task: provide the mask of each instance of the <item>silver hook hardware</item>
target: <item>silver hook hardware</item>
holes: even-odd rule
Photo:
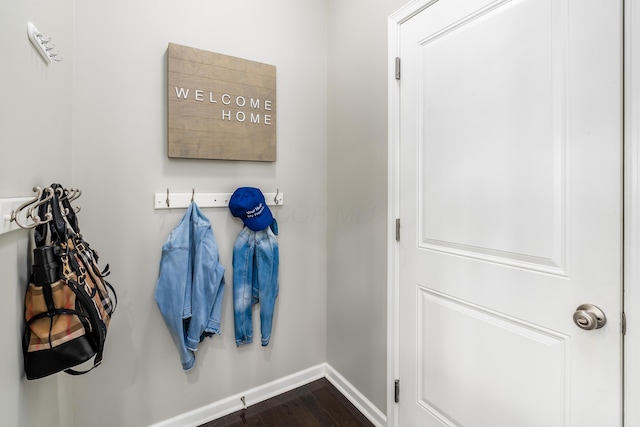
[[[274,201],[275,205],[278,205],[279,203],[278,197],[279,193],[279,189],[277,187],[277,191],[276,194],[274,198]]]
[[[37,196],[35,198],[24,203],[11,213],[10,220],[15,222],[18,226],[24,229],[31,229],[41,224],[44,224],[48,222],[52,219],[52,215],[49,211],[45,214],[45,218],[43,221],[37,214],[33,215],[35,210],[37,212],[38,207],[52,199],[54,192],[49,186],[43,190],[47,192],[47,196],[42,200],[40,199],[44,191],[39,187],[34,187],[32,191],[37,192]],[[26,208],[25,218],[31,218],[34,222],[31,224],[23,224],[20,219],[20,212]]]
[[[34,228],[41,224],[45,224],[51,221],[53,217],[52,212],[45,212],[45,218],[43,219],[36,213],[39,209],[40,205],[44,204],[48,202],[52,199],[54,195],[54,190],[50,187],[48,187],[43,190],[47,192],[47,195],[44,199],[37,202],[27,210],[27,217],[34,219],[34,224],[22,228]],[[37,191],[42,195],[42,191],[38,187],[34,187],[33,191]],[[16,223],[21,226],[17,220]]]
[[[69,202],[73,202],[74,201],[80,197],[83,191],[77,188],[71,188],[67,190],[70,194],[68,197]],[[80,207],[78,206],[73,209],[76,213],[80,211]]]
[[[65,215],[65,216],[69,214],[69,210],[68,209],[63,207],[62,201],[63,201],[65,197],[68,197],[68,190],[64,188],[58,188],[55,190],[58,195],[58,200],[61,212]]]
[[[29,39],[42,57],[46,64],[48,64],[52,61],[58,62],[62,61],[62,57],[57,49],[55,44],[52,41],[51,37],[46,37],[41,33],[38,30],[30,21],[27,25],[27,32]]]
[[[167,188],[166,199],[166,203],[167,207],[170,207],[169,192],[169,188]]]
[[[10,220],[15,222],[18,226],[24,229],[27,229],[35,227],[36,223],[33,227],[26,224],[22,224],[19,219],[19,213],[28,206],[34,203],[39,202],[41,195],[42,197],[43,190],[39,187],[34,187],[32,191],[37,192],[37,194],[34,199],[28,201],[24,203],[19,206],[15,210],[11,212]],[[31,215],[32,208],[27,211],[27,217]]]
[[[192,190],[191,203],[195,202],[194,201],[195,194],[195,190],[193,187]]]
[[[67,215],[70,213],[68,208],[63,208],[62,201],[66,199],[70,202],[80,197],[81,190],[70,188],[63,188],[59,187],[54,190],[52,187],[33,187],[33,191],[37,193],[36,197],[25,202],[20,205],[8,215],[6,216],[6,220],[14,222],[21,228],[26,229],[32,229],[40,225],[48,223],[53,220],[53,215],[49,208],[41,217],[39,212],[42,205],[45,205],[51,201],[56,193],[59,197],[59,201],[62,214]],[[76,213],[80,211],[80,206],[72,207],[70,208]],[[31,223],[22,222],[29,219],[33,220]]]

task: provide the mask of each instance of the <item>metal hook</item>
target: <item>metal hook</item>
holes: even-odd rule
[[[194,202],[195,190],[193,187],[192,190],[191,203],[193,203]]]
[[[72,188],[70,189],[69,189],[72,193],[69,199],[69,202],[72,202],[76,200],[81,196],[82,192],[82,190],[78,188]]]
[[[33,219],[34,223],[26,228],[34,228],[41,224],[45,224],[49,222],[53,219],[53,214],[49,211],[44,213],[45,218],[40,218],[38,212],[40,205],[47,203],[52,199],[54,195],[54,190],[50,187],[48,187],[43,190],[47,192],[47,196],[43,199],[37,202],[27,210],[27,216]],[[37,186],[33,191],[36,191]]]
[[[38,207],[52,199],[53,195],[53,190],[49,187],[44,189],[48,194],[44,199],[40,200],[43,193],[43,191],[40,187],[34,187],[33,191],[38,193],[34,199],[26,202],[19,206],[16,210],[11,213],[10,219],[16,223],[20,227],[24,229],[30,229],[34,228],[40,224],[48,223],[52,218],[51,213],[47,212],[45,215],[45,219],[43,220],[37,215],[33,214],[34,210],[37,211]],[[23,224],[19,218],[20,212],[25,209],[27,209],[25,216],[25,218],[31,218],[34,222],[31,224]]]
[[[169,188],[167,188],[166,203],[167,207],[170,207],[169,192]]]
[[[279,189],[277,187],[277,191],[276,194],[274,198],[274,201],[275,205],[278,205],[279,203],[278,197],[279,193]]]
[[[68,190],[64,188],[59,187],[55,189],[55,190],[58,196],[58,201],[62,214],[65,216],[69,214],[69,209],[64,207],[62,203],[65,197],[68,197]]]
[[[52,41],[51,37],[48,37],[45,41],[44,35],[38,32],[39,33],[35,33],[35,37],[38,38],[43,45],[46,45]]]
[[[11,212],[10,220],[15,222],[18,226],[24,229],[34,228],[26,224],[22,224],[19,219],[19,215],[22,210],[26,208],[30,205],[39,201],[43,191],[40,187],[34,187],[32,191],[37,192],[37,194],[34,199],[28,201],[24,203],[19,206],[15,210]],[[29,216],[30,211],[26,211],[28,212],[27,217]]]
[[[67,193],[67,198],[70,203],[75,201],[76,200],[81,196],[82,192],[82,190],[78,188],[67,188],[69,189],[65,189],[66,195]],[[72,207],[73,211],[76,213],[80,212],[81,208],[80,206],[74,206],[76,207]]]
[[[38,210],[40,206],[48,202],[52,199],[54,194],[54,190],[50,187],[46,187],[43,191],[47,191],[47,195],[44,199],[40,200],[30,207],[27,212],[27,216],[33,218],[38,218],[37,214],[34,216],[33,212]],[[33,191],[37,191],[39,194],[39,199],[42,194],[43,190],[42,190],[38,187],[34,187]],[[20,210],[20,208],[17,209]],[[36,220],[37,221],[40,219]]]
[[[59,197],[59,201],[61,202],[65,200],[71,201],[72,191],[74,190],[67,188],[61,188],[60,190]]]

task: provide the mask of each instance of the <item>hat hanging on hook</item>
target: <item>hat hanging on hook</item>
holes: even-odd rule
[[[241,187],[236,189],[229,200],[228,206],[233,216],[238,217],[242,220],[245,226],[254,231],[258,231],[269,227],[274,220],[271,212],[260,189],[252,187]]]

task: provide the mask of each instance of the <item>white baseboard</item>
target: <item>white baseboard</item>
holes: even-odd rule
[[[326,369],[325,376],[351,403],[377,427],[383,427],[387,425],[387,420],[385,415],[340,374],[329,365],[325,364]]]
[[[195,427],[240,410],[244,407],[240,397],[245,396],[246,405],[251,406],[319,379],[325,377],[359,410],[377,427],[385,427],[387,418],[341,375],[326,363],[315,366],[272,382],[223,399],[205,406],[169,419],[153,425],[150,427]]]

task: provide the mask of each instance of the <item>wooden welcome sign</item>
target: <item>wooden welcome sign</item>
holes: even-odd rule
[[[168,156],[178,158],[272,161],[276,161],[276,70],[274,66],[170,43],[168,49]]]

